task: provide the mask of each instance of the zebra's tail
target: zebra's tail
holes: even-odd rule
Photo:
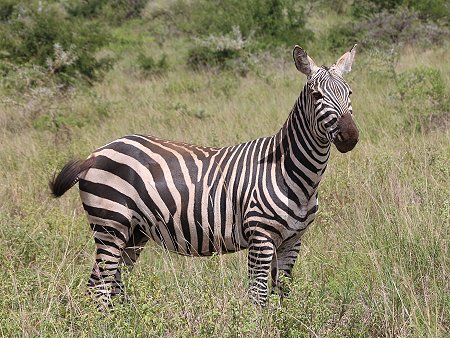
[[[78,182],[80,174],[93,166],[95,160],[94,156],[86,160],[74,160],[70,161],[63,167],[61,171],[58,175],[54,174],[53,178],[50,180],[49,184],[52,195],[56,198],[61,196],[74,185]]]

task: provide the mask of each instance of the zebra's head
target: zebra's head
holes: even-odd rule
[[[350,72],[356,50],[355,51],[356,44],[351,50],[343,55],[330,67],[318,67],[314,62],[300,46],[295,46],[293,52],[294,61],[297,69],[308,77],[306,88],[306,100],[310,102],[314,112],[311,114],[310,121],[312,129],[316,137],[323,142],[332,142],[340,152],[344,153],[353,149],[358,141],[359,133],[352,117],[352,107],[350,97],[351,91],[350,87],[343,78],[343,75]]]

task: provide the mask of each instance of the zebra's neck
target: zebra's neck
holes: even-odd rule
[[[282,174],[286,184],[299,198],[309,200],[316,192],[322,176],[326,168],[330,153],[330,143],[322,139],[318,138],[315,132],[315,114],[312,99],[309,95],[305,86],[298,98],[287,120],[280,130],[274,137],[278,150]]]

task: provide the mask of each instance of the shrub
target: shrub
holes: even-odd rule
[[[57,109],[51,109],[36,116],[31,121],[32,127],[37,130],[45,130],[54,133],[55,137],[71,137],[72,128],[79,128],[89,124],[99,123],[109,117],[110,108],[107,102],[100,102],[95,97],[89,98],[89,104],[86,110],[82,112],[75,112],[70,108],[70,104],[74,104],[71,100],[77,99],[75,95],[62,99],[57,97],[55,98],[61,100],[58,105]]]
[[[190,2],[178,0],[172,8],[176,18],[175,23],[182,31],[203,37],[211,35],[222,35],[232,32],[234,27],[238,27],[244,38],[253,35],[260,44],[259,48],[266,48],[270,46],[287,44],[291,45],[301,37],[306,41],[312,38],[312,32],[305,28],[305,18],[303,7],[293,0],[274,0],[270,1],[250,0],[230,0],[226,1],[214,0],[198,0]]]
[[[101,19],[105,18],[108,22],[115,24],[120,24],[128,19],[140,17],[143,10],[148,2],[148,0],[78,0],[69,2],[66,4],[68,13],[73,16],[94,19]]]
[[[64,13],[58,5],[39,2],[38,6],[33,3],[26,6],[22,3],[15,5],[8,21],[1,23],[0,38],[0,60],[18,65],[32,64],[48,69],[49,73],[55,75],[60,83],[70,84],[75,79],[91,82],[100,79],[103,71],[110,66],[111,60],[106,58],[97,59],[95,53],[110,40],[110,35],[104,26],[96,22],[89,22],[66,17]],[[5,67],[2,71],[7,72],[9,67]]]
[[[427,0],[417,0],[413,1],[407,0],[365,0],[361,1],[354,1],[352,5],[352,14],[356,17],[361,18],[385,11],[392,12],[401,7],[408,8],[417,12],[421,19],[427,19],[438,20],[442,19],[447,21],[450,19],[449,6],[447,1],[443,0],[435,0],[431,1]]]
[[[415,11],[403,8],[399,8],[394,12],[390,12],[386,10],[372,15],[355,23],[351,23],[334,28],[328,35],[328,43],[331,49],[336,49],[352,43],[359,42],[361,48],[382,47],[386,47],[390,48],[393,44],[421,44],[426,46],[442,44],[449,35],[449,31],[447,27],[435,23],[431,21],[425,21],[420,19],[419,14]]]
[[[232,69],[244,76],[249,70],[249,54],[275,49],[301,42],[304,47],[313,37],[313,33],[305,27],[306,18],[302,4],[293,0],[274,0],[270,1],[254,0],[177,0],[166,8],[162,9],[157,6],[149,7],[149,15],[154,26],[160,23],[166,27],[165,34],[175,34],[180,33],[193,36],[195,44],[188,52],[187,65],[194,69],[207,68]],[[157,34],[161,34],[161,28],[157,27]]]
[[[352,15],[358,18],[368,17],[372,15],[386,10],[391,11],[402,4],[403,0],[363,0],[361,1],[357,1],[353,3],[351,7]]]
[[[166,72],[168,70],[169,66],[167,60],[167,55],[163,54],[160,59],[156,61],[153,57],[145,55],[144,53],[140,53],[137,59],[137,64],[140,69],[143,73],[145,75],[162,74]]]
[[[449,90],[443,77],[438,69],[421,67],[413,70],[402,72],[398,77],[397,84],[400,101],[400,109],[406,117],[406,127],[411,127],[417,131],[422,131],[430,126],[432,121],[437,120],[446,114],[450,111],[450,101]]]
[[[248,41],[244,41],[241,33],[238,27],[234,26],[231,33],[223,35],[215,35],[211,34],[205,38],[199,38],[195,39],[197,45],[189,51],[188,61],[188,65],[197,70],[202,68],[213,67],[225,68],[230,65],[230,60],[236,59],[243,56],[244,47],[248,44]]]
[[[443,26],[442,28],[431,22],[425,22],[420,20],[417,12],[405,9],[400,9],[393,13],[384,11],[380,13],[375,14],[368,19],[360,23],[356,26],[358,31],[364,33],[364,39],[366,44],[373,45],[383,43],[410,43],[427,42],[433,44],[437,44],[443,41],[443,36],[449,33]]]
[[[5,21],[9,20],[14,11],[14,8],[16,1],[12,0],[1,0],[0,3],[0,21],[6,22]]]
[[[327,35],[327,40],[326,40],[330,50],[335,51],[341,51],[343,46],[350,46],[356,43],[359,43],[358,49],[360,49],[360,45],[363,40],[363,32],[355,30],[355,24],[349,23],[351,24],[347,24],[340,26],[336,27],[329,31]]]

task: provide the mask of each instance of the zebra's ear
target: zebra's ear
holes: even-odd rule
[[[300,46],[296,45],[294,48],[293,52],[293,56],[296,67],[298,70],[309,77],[316,73],[319,68],[315,63]]]
[[[342,76],[350,72],[355,55],[356,51],[356,47],[357,45],[355,44],[350,51],[341,56],[335,64],[334,67],[338,73]]]

